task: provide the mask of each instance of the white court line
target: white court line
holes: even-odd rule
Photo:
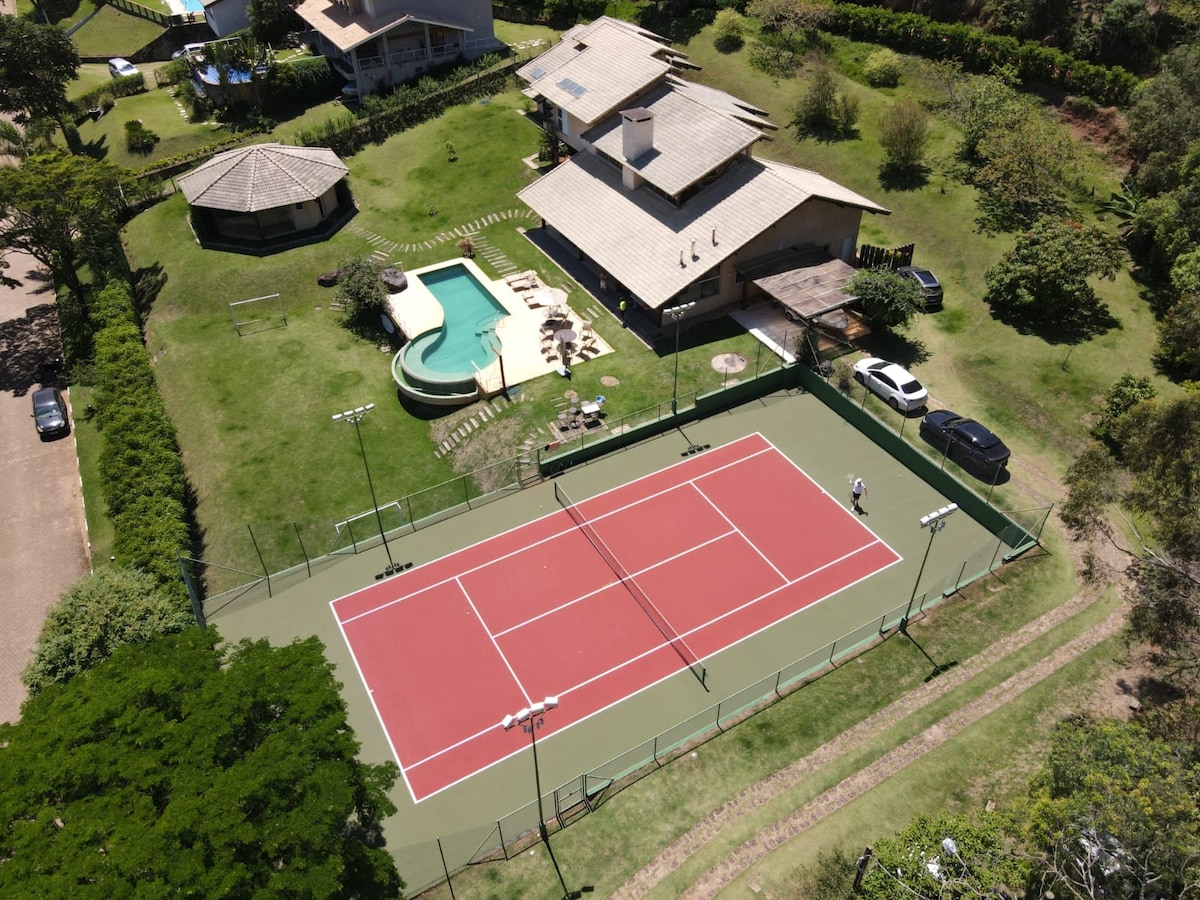
[[[873,540],[817,567],[792,580],[787,579],[763,552],[738,529],[715,503],[702,490],[697,483],[701,479],[741,464],[770,451],[775,452],[792,465],[799,474],[813,485],[846,515],[850,512],[802,468],[784,454],[759,432],[737,439],[741,441],[757,436],[768,445],[708,470],[702,475],[687,479],[664,489],[655,491],[598,516],[588,522],[600,521],[621,512],[635,510],[643,503],[688,486],[698,492],[725,520],[732,527],[730,531],[705,540],[670,557],[659,561],[629,576],[632,581],[638,574],[643,574],[696,551],[714,542],[736,535],[774,569],[783,581],[781,585],[730,610],[679,635],[681,639],[693,634],[770,597],[858,554],[878,544],[886,548],[894,557],[891,562],[835,589],[825,596],[816,599],[787,615],[767,623],[760,628],[724,646],[709,656],[714,656],[740,644],[769,629],[823,602],[833,596],[881,572],[904,560],[901,556],[859,519],[853,519],[858,526],[872,536]],[[531,619],[492,635],[460,580],[462,576],[483,570],[497,562],[561,537],[579,529],[572,519],[571,527],[527,544],[501,556],[494,557],[470,569],[461,571],[454,576],[431,585],[427,585],[407,596],[416,596],[434,587],[454,581],[472,608],[523,695],[529,700],[528,693],[517,677],[511,665],[496,643],[496,639],[544,617],[621,583],[619,579],[586,595],[561,605],[554,610],[549,610]],[[590,677],[579,683],[558,692],[559,697],[566,696],[635,663],[649,655],[671,647],[671,641],[665,639],[643,652]],[[677,669],[672,670],[656,681],[643,685],[634,690],[587,714],[564,725],[561,730],[566,730],[629,700],[684,671],[688,666],[684,665]],[[366,687],[374,709],[383,729],[394,758],[400,763],[400,757],[375,702],[374,697],[345,633],[343,622],[339,619],[338,624],[356,667]],[[483,736],[491,731],[490,727],[462,739],[418,761],[409,764],[407,768],[412,769],[437,759]],[[524,748],[519,746],[510,753],[425,795],[421,799],[427,799],[486,770],[503,761],[522,752]],[[649,478],[656,478],[678,466],[694,462],[694,457],[622,484],[589,498],[585,502],[596,499],[617,490],[623,490]],[[491,542],[506,534],[528,527],[531,521],[514,527],[443,556],[439,560],[448,558],[482,544]],[[375,608],[356,615],[346,620],[347,623],[393,605],[407,597],[401,597],[386,602]],[[402,763],[399,767],[411,794],[416,801],[416,795],[407,776],[406,768]],[[337,619],[336,605],[339,601],[360,593],[361,589],[331,602],[331,607]],[[557,510],[541,518],[561,515],[566,510]]]

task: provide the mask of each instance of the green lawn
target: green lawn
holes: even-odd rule
[[[192,123],[179,111],[170,88],[156,88],[152,73],[144,64],[141,68],[149,88],[146,92],[119,98],[113,108],[98,120],[85,120],[78,128],[79,134],[89,154],[129,168],[138,168],[158,160],[191,152],[229,137],[231,132],[216,122]],[[125,122],[140,119],[145,127],[161,138],[148,154],[130,153],[125,144]],[[107,67],[100,66],[104,71],[107,76]]]
[[[197,491],[208,559],[243,570],[259,570],[246,526],[251,525],[272,571],[301,561],[291,523],[300,524],[309,551],[328,538],[334,521],[367,508],[354,442],[332,430],[328,414],[371,401],[379,408],[362,429],[380,502],[405,495],[518,451],[521,441],[555,419],[564,387],[554,375],[522,386],[522,401],[506,413],[504,447],[466,448],[457,459],[435,457],[431,424],[397,404],[384,332],[364,337],[349,333],[327,307],[332,293],[315,285],[315,277],[347,257],[369,253],[373,246],[347,228],[328,242],[261,258],[203,250],[190,238],[182,196],[177,195],[134,219],[125,235],[136,267],[162,269],[167,279],[147,323],[147,337],[170,413],[179,430],[189,476]],[[520,114],[522,96],[513,92],[461,108],[348,159],[350,181],[361,210],[353,223],[397,242],[414,244],[490,213],[516,208],[515,192],[535,175],[520,159],[537,151],[537,131]],[[612,319],[595,323],[600,335],[620,352],[576,369],[571,387],[582,396],[607,395],[613,418],[653,405],[671,395],[673,341],[652,353]],[[687,332],[681,337],[680,392],[719,388],[723,377],[710,363],[715,352],[742,352],[754,360],[759,348],[749,336],[724,321]],[[239,339],[231,323],[228,302],[279,292],[289,315],[287,327]],[[552,284],[573,286],[518,234],[513,221],[503,220],[483,233],[520,268],[538,268]],[[452,241],[403,256],[403,265],[413,268],[458,255]],[[602,375],[618,378],[622,387],[615,392],[599,382]],[[447,161],[446,141],[456,144],[457,161]],[[470,418],[471,410],[449,415]]]
[[[163,26],[142,18],[124,13],[113,7],[106,5],[99,9],[98,13],[71,36],[82,56],[100,56],[107,57],[130,56],[154,41],[164,30]],[[81,16],[90,10],[90,4],[83,7]],[[155,6],[152,0],[148,6]]]

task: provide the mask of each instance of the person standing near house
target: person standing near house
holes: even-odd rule
[[[860,504],[861,498],[867,494],[867,488],[864,481],[861,477],[856,477],[852,486],[852,507],[855,512],[862,513],[864,512]]]
[[[627,328],[627,316],[628,302],[625,296],[621,296],[619,303],[619,309],[622,326]]]

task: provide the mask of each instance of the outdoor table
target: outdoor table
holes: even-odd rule
[[[586,401],[581,404],[580,410],[585,417],[591,417],[600,415],[601,405],[593,401]]]
[[[569,348],[571,344],[577,337],[576,332],[569,328],[559,330],[554,333],[554,338],[559,343],[564,359],[564,363],[569,357]]]

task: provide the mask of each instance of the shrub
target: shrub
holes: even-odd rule
[[[864,73],[868,84],[874,87],[895,87],[899,84],[901,71],[901,59],[895,52],[889,49],[881,49],[871,54],[867,59],[864,66]]]
[[[928,127],[928,115],[922,107],[910,98],[893,106],[885,115],[881,123],[880,143],[885,152],[884,168],[890,170],[909,171],[922,165],[929,136]]]
[[[795,109],[792,124],[802,133],[817,133],[831,129],[837,123],[837,93],[833,76],[826,66],[818,66],[813,72],[806,90]]]
[[[837,97],[837,117],[839,129],[845,134],[851,133],[855,130],[860,114],[860,103],[858,97],[850,94],[842,93]]]
[[[381,311],[387,296],[385,287],[382,281],[380,264],[370,257],[356,257],[344,260],[338,266],[339,273],[337,299],[342,304],[344,321],[350,323]]]
[[[133,119],[125,122],[124,126],[126,147],[131,153],[149,153],[159,139],[158,135],[145,127],[140,119]]]
[[[464,237],[457,242],[457,246],[463,257],[472,258],[474,255],[474,244],[472,239],[468,237]]]
[[[161,635],[179,632],[193,624],[189,611],[162,591],[155,579],[144,571],[111,567],[100,569],[72,585],[49,612],[40,632],[34,657],[21,677],[32,695],[53,683],[63,683],[107,660],[118,647],[133,643],[146,643]]]
[[[732,52],[740,49],[743,43],[743,33],[745,25],[745,19],[735,9],[727,8],[719,10],[713,21],[714,41],[715,48],[721,52]]]

